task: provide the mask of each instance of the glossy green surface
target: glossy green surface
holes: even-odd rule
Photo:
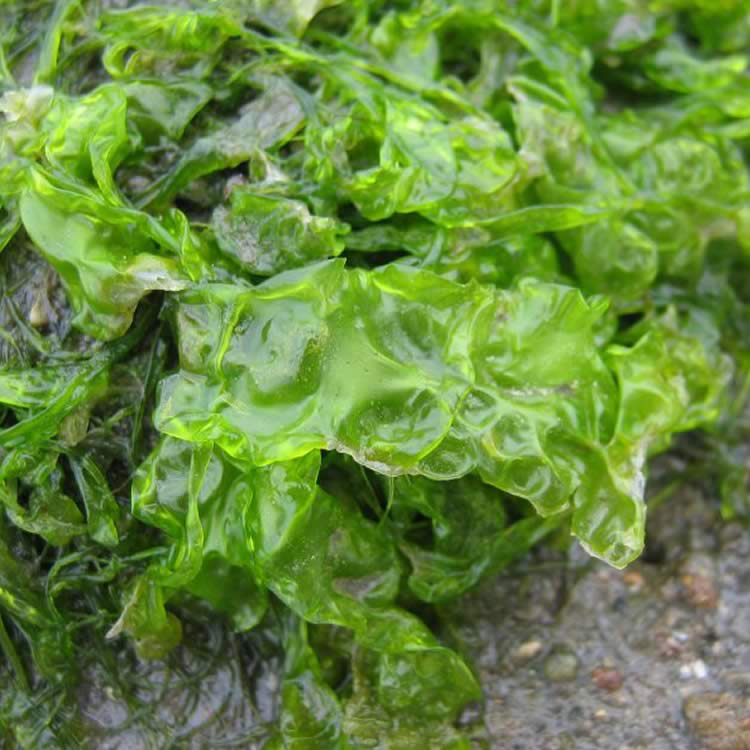
[[[643,551],[650,457],[674,447],[690,459],[680,480],[718,480],[726,517],[750,518],[747,484],[750,189],[748,173],[750,14],[744,1],[628,0],[315,1],[201,0],[158,5],[60,0],[14,0],[4,5],[0,50],[0,641],[5,663],[0,701],[1,740],[20,747],[153,746],[170,733],[178,746],[223,746],[232,721],[243,727],[232,747],[470,749],[478,740],[462,716],[482,690],[436,606],[459,596],[547,539],[562,547],[574,537],[590,554],[622,568]],[[276,687],[214,712],[220,728],[186,708],[177,737],[136,689],[147,663],[188,674],[175,660],[198,651],[197,628],[235,646],[225,657],[234,675],[246,650],[257,649],[254,670],[273,672]],[[129,706],[125,729],[106,727],[76,685],[101,684]]]
[[[378,472],[391,475],[416,474],[436,480],[453,480],[474,471],[489,483],[510,494],[528,499],[543,517],[571,509],[573,529],[590,551],[616,565],[624,565],[640,552],[643,541],[643,462],[652,444],[662,444],[667,435],[710,417],[720,384],[721,360],[712,361],[701,345],[655,327],[632,347],[599,352],[593,331],[606,306],[600,298],[587,303],[577,289],[528,281],[511,290],[456,285],[426,271],[392,266],[373,271],[346,271],[340,262],[331,262],[280,276],[249,291],[226,285],[209,286],[177,296],[170,312],[177,334],[181,372],[162,381],[155,423],[160,432],[195,443],[214,442],[239,462],[255,467],[297,458],[321,449],[337,451]],[[613,363],[610,371],[601,354]]]

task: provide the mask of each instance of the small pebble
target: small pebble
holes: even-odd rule
[[[550,681],[557,682],[571,681],[576,678],[578,666],[578,660],[574,653],[563,651],[559,651],[550,655],[547,659],[544,665],[544,674]]]
[[[687,599],[690,604],[697,608],[712,609],[716,608],[719,598],[713,578],[709,575],[688,573],[682,576],[680,580],[685,588],[685,594]]]
[[[633,591],[638,591],[644,586],[644,579],[641,573],[635,570],[627,570],[623,575],[623,581],[628,588]]]
[[[526,661],[531,659],[538,655],[542,650],[543,646],[541,642],[537,640],[530,640],[520,645],[516,650],[515,655],[517,659]]]
[[[608,714],[606,710],[604,709],[598,709],[594,714],[594,718],[598,720],[604,720],[608,718]]]
[[[683,651],[685,645],[670,635],[662,644],[660,648],[660,653],[666,657],[674,657]]]
[[[33,327],[38,328],[44,327],[48,324],[49,320],[44,304],[40,298],[36,298],[29,312],[29,322]]]
[[[708,675],[708,669],[704,661],[700,659],[694,661],[686,664],[683,664],[680,668],[680,677],[683,679],[705,679]]]
[[[615,692],[621,688],[623,683],[623,676],[615,667],[599,666],[592,671],[592,679],[597,688],[611,692]]]

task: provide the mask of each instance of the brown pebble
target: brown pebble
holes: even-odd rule
[[[623,676],[615,667],[599,666],[592,671],[592,679],[597,688],[611,692],[617,691],[622,687],[623,681]]]
[[[684,587],[687,601],[696,608],[712,609],[717,607],[719,596],[714,581],[711,576],[689,573],[682,576],[680,580]]]
[[[662,656],[667,657],[674,657],[680,654],[684,649],[684,644],[670,636],[660,642],[659,651]]]
[[[628,588],[635,591],[640,590],[644,584],[644,579],[641,573],[635,570],[629,570],[624,572],[623,577],[623,581]]]

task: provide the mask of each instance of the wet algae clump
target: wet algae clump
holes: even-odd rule
[[[741,529],[747,515],[750,178],[748,173],[750,9],[740,0],[721,2],[439,2],[198,0],[160,5],[86,0],[13,0],[3,5],[0,44],[0,520],[0,732],[7,747],[473,748],[511,736],[484,698],[497,699],[465,618],[486,634],[482,600],[460,598],[511,565],[586,565],[593,556],[612,577],[643,554],[647,507],[665,509],[682,484],[704,487],[703,506]],[[628,684],[623,667],[581,655],[568,636],[548,634],[511,646],[563,693],[585,679],[614,697]],[[716,710],[735,717],[739,699],[731,692],[693,697],[683,712],[695,733],[708,732]],[[677,575],[692,607],[716,608],[719,596],[699,557]],[[506,614],[530,605],[521,590],[502,598]],[[674,539],[645,552],[669,561]],[[682,666],[698,680],[703,672],[697,657]],[[539,596],[550,618],[560,609]]]

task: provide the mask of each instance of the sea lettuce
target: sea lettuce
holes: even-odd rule
[[[577,289],[527,280],[510,290],[455,284],[427,271],[392,266],[372,271],[347,271],[338,260],[281,275],[248,291],[220,284],[175,296],[170,314],[176,329],[181,371],[163,381],[154,424],[165,434],[198,443],[211,440],[248,467],[300,458],[320,448],[348,454],[361,464],[386,475],[418,474],[434,480],[453,480],[475,471],[487,482],[512,495],[529,500],[543,517],[572,509],[573,530],[592,553],[622,567],[642,550],[644,521],[642,464],[652,445],[663,447],[671,434],[711,418],[727,365],[718,354],[706,351],[700,341],[684,341],[655,327],[630,347],[612,346],[602,353],[595,343],[595,328],[606,307],[602,299],[585,300]]]
[[[6,657],[0,696],[0,738],[11,747],[81,747],[131,732],[122,743],[225,745],[224,724],[186,715],[167,727],[157,687],[177,681],[189,707],[204,684],[185,664],[207,652],[244,675],[264,670],[264,688],[244,689],[211,716],[254,718],[238,743],[269,748],[470,748],[465,708],[481,700],[481,688],[461,646],[441,624],[441,606],[551,538],[559,551],[572,540],[616,568],[630,564],[643,550],[650,459],[669,449],[692,461],[686,475],[716,482],[724,516],[747,521],[750,216],[748,59],[750,15],[746,2],[592,0],[287,2],[194,0],[176,4],[14,0],[5,4],[0,54],[0,648]],[[126,726],[102,735],[80,686],[90,684],[92,693],[126,698]]]

